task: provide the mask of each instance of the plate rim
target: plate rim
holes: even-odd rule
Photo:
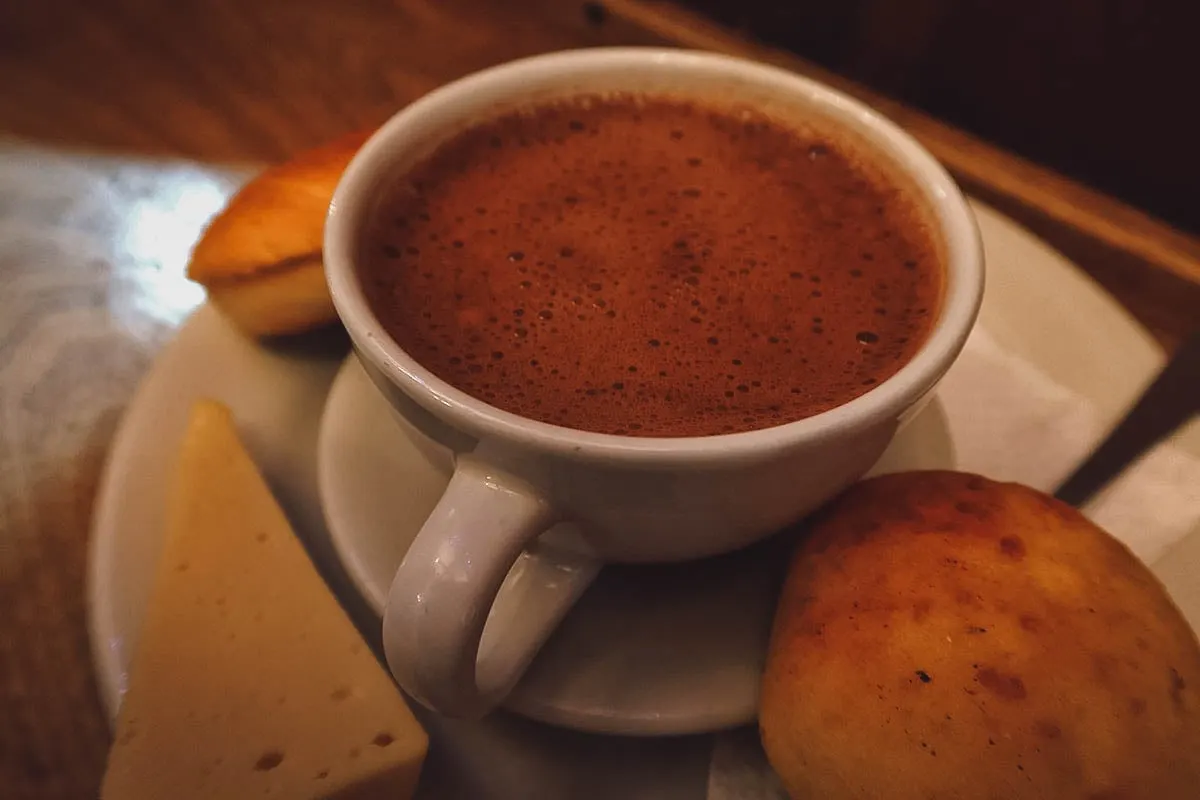
[[[143,416],[139,411],[148,401],[159,375],[165,370],[161,354],[177,342],[183,330],[208,306],[207,301],[192,312],[162,349],[138,384],[122,414],[104,459],[90,520],[86,550],[85,599],[89,645],[93,665],[93,677],[110,724],[114,724],[125,692],[125,675],[113,643],[118,636],[112,603],[101,600],[107,593],[100,588],[117,567],[110,562],[116,553],[112,547],[105,548],[106,540],[115,538],[121,497],[118,493],[122,484],[116,465],[129,461],[137,441],[133,433]]]

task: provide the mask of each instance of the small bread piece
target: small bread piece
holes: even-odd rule
[[[821,512],[794,556],[776,616],[761,696],[760,731],[770,761],[794,800],[977,798],[1080,800],[1178,800],[1200,797],[1200,651],[1195,635],[1152,574],[1125,547],[1070,507],[1031,489],[958,473],[930,472],[886,476],[858,484]]]
[[[303,153],[288,162],[268,168],[237,192],[223,211],[212,220],[193,250],[187,277],[205,286],[212,302],[247,333],[256,336],[293,334],[334,322],[337,318],[325,281],[322,257],[323,228],[331,197],[348,163],[370,134],[360,131]]]

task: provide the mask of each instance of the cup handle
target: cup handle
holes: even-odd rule
[[[399,684],[420,703],[449,716],[475,718],[493,708],[514,686],[544,641],[598,572],[598,561],[554,547],[533,546],[536,538],[559,520],[553,507],[535,488],[471,455],[461,455],[444,494],[408,550],[391,584],[383,619],[383,645],[388,665]]]

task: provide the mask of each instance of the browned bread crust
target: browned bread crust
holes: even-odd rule
[[[1200,797],[1200,650],[1194,633],[1152,574],[1125,547],[1071,508],[1031,489],[958,473],[932,472],[886,476],[857,485],[821,513],[795,555],[776,616],[761,698],[760,728],[770,761],[795,799],[1052,798],[1056,800],[1170,800]]]
[[[329,203],[340,176],[369,133],[357,132],[306,152],[282,164],[271,166],[247,183],[210,223],[193,250],[187,277],[205,286],[213,303],[249,334],[259,336],[295,333],[333,322],[337,318],[324,279],[322,255],[323,226]]]

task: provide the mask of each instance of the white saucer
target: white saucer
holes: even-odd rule
[[[410,480],[380,481],[381,495],[412,502],[397,509],[386,539],[355,539],[347,528],[339,539],[354,581],[342,572],[322,520],[316,477],[317,430],[329,387],[347,351],[344,335],[333,332],[272,349],[242,338],[218,313],[205,306],[192,316],[159,356],[131,403],[113,443],[95,508],[89,558],[89,620],[99,685],[111,714],[117,710],[161,545],[166,488],[190,404],[200,397],[215,397],[229,404],[250,447],[329,582],[370,640],[378,639],[368,599],[389,580],[397,543],[415,531],[445,475],[410,453]],[[1053,486],[1120,415],[1163,361],[1162,352],[1125,312],[1079,271],[1014,224],[976,204],[989,261],[989,284],[978,331],[932,405],[888,454],[880,468],[951,465],[1046,488]],[[535,666],[513,702],[526,713],[603,730],[633,733],[696,729],[748,719],[753,711],[755,669],[770,606],[751,611],[749,601],[764,603],[767,592],[740,592],[694,569],[678,568],[679,599],[698,589],[745,598],[704,619],[690,603],[666,598],[661,617],[617,613],[618,605],[637,588],[634,574],[606,576],[574,611],[573,618],[605,620],[616,629],[596,634],[663,646],[659,652],[720,655],[725,661],[670,658],[633,675],[626,662],[654,650],[606,650],[569,666],[555,659],[583,651],[570,621]],[[1107,519],[1101,506],[1097,517],[1149,561],[1172,542],[1142,539],[1138,515]],[[752,568],[733,568],[733,562],[756,562],[754,552],[702,567],[755,587]],[[730,617],[746,621],[725,648],[710,648],[696,637],[732,628]],[[1195,426],[1177,442],[1189,459],[1200,455]],[[1161,507],[1167,494],[1161,487],[1142,496]],[[714,694],[695,700],[699,686],[707,686]],[[388,423],[375,432],[381,437],[396,429]],[[1098,501],[1121,493],[1122,481]],[[353,392],[346,376],[339,391]],[[1196,528],[1195,516],[1182,522]]]

